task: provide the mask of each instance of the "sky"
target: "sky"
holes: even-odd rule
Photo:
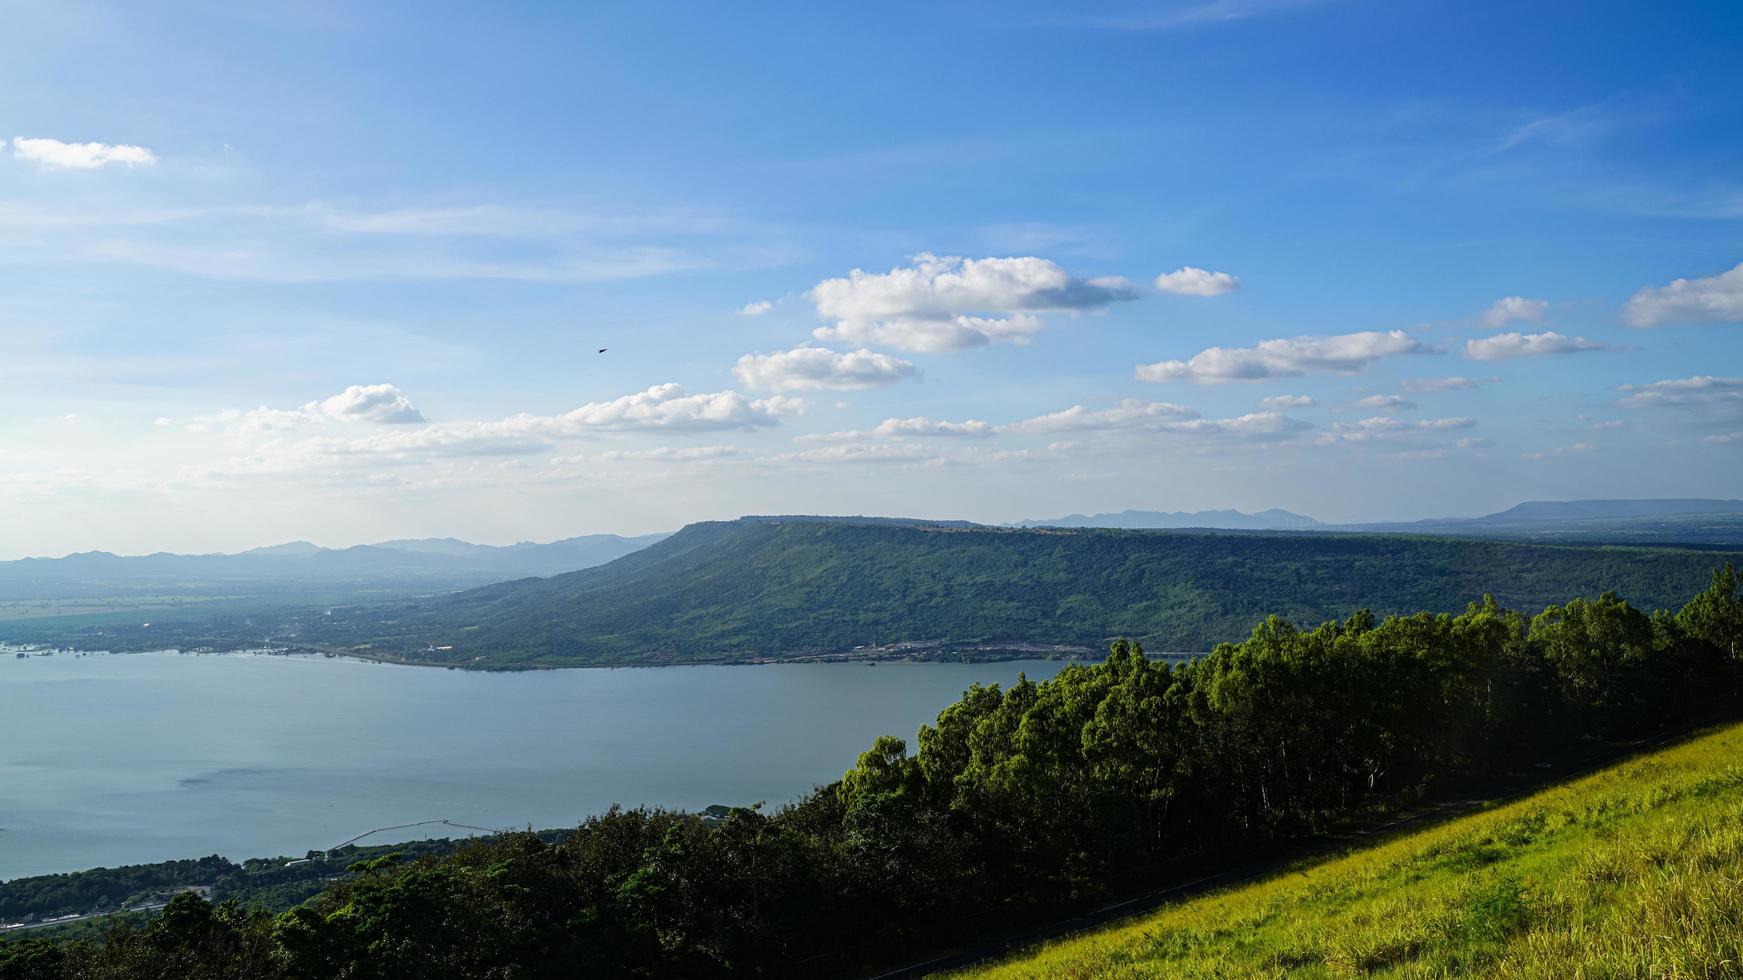
[[[1331,522],[1481,515],[1533,498],[1743,496],[1743,4],[1483,3],[1424,0],[1167,0],[1099,3],[747,4],[0,2],[0,558],[75,552],[228,551],[301,538],[325,545],[447,535],[488,543],[658,530],[753,513],[875,514],[997,522],[1126,509],[1284,508]]]

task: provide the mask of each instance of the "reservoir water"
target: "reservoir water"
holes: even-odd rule
[[[0,658],[0,878],[217,854],[237,860],[329,848],[373,828],[443,819],[485,828],[562,828],[618,803],[686,808],[786,801],[839,776],[880,733],[909,738],[973,682],[1009,684],[1021,671],[1038,680],[1056,674],[1063,662],[824,664],[477,673],[310,657],[153,654]],[[415,829],[370,837],[365,844],[417,837]],[[464,833],[438,827],[432,837]]]

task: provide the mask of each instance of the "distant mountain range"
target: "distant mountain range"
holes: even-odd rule
[[[1543,540],[1724,545],[1743,544],[1743,500],[1684,498],[1656,499],[1606,499],[1559,501],[1528,501],[1501,512],[1475,518],[1442,518],[1409,522],[1339,525],[1331,530],[1493,537]]]
[[[1525,502],[1498,513],[1472,518],[1432,518],[1409,522],[1328,524],[1310,517],[1275,508],[1250,514],[1235,510],[1176,511],[1172,512],[1134,510],[1015,522],[1015,527],[1043,527],[1147,529],[1205,529],[1403,533],[1600,542],[1729,545],[1743,544],[1743,500],[1668,498],[1664,499],[1611,499]]]
[[[107,598],[144,594],[216,597],[312,589],[377,591],[464,587],[511,579],[554,575],[603,564],[660,541],[666,534],[631,537],[603,534],[575,537],[547,543],[523,543],[501,547],[474,544],[451,538],[398,540],[338,549],[324,548],[302,540],[238,553],[191,555],[164,553],[125,557],[97,550],[52,559],[34,558],[0,562],[0,600]]]
[[[1175,511],[1171,512],[1133,510],[1089,515],[1075,514],[1052,519],[1018,521],[1013,527],[1098,527],[1128,529],[1176,529],[1197,528],[1251,530],[1309,530],[1326,526],[1315,519],[1280,509],[1274,508],[1250,514],[1234,510]]]

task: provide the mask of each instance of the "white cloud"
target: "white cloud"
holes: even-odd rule
[[[1547,301],[1516,296],[1508,296],[1494,302],[1481,316],[1482,324],[1491,329],[1497,329],[1508,323],[1516,320],[1541,323],[1548,306]]]
[[[1398,410],[1414,410],[1418,405],[1398,395],[1380,394],[1373,394],[1351,403],[1351,407],[1375,411]]]
[[[1376,416],[1353,422],[1333,424],[1330,432],[1321,436],[1318,441],[1323,445],[1342,443],[1358,443],[1391,440],[1441,432],[1469,429],[1475,426],[1475,420],[1468,418],[1447,418],[1406,421],[1386,416]]]
[[[408,424],[425,422],[424,417],[397,387],[390,384],[352,385],[339,394],[329,397],[320,403],[321,411],[328,416],[341,419],[367,421],[385,424]]]
[[[1479,384],[1478,380],[1457,376],[1452,377],[1407,379],[1400,382],[1400,387],[1409,392],[1424,392],[1428,393],[1477,388]]]
[[[733,370],[746,386],[779,391],[801,389],[864,389],[889,384],[919,375],[918,368],[911,362],[889,355],[862,349],[847,354],[818,347],[803,346],[788,351],[742,355]]]
[[[600,454],[601,458],[614,461],[700,462],[716,460],[740,455],[741,451],[737,447],[725,445],[711,445],[692,447],[658,447],[642,450],[611,450]]]
[[[818,339],[857,344],[879,343],[908,350],[929,351],[960,350],[998,342],[1023,342],[1043,327],[1040,320],[1030,314],[1052,311],[1080,311],[1097,309],[1138,296],[1130,283],[1118,277],[1087,279],[1071,275],[1054,262],[1034,256],[975,259],[921,253],[912,257],[912,265],[876,275],[855,268],[847,277],[824,280],[809,292],[819,314],[836,322],[813,332]]]
[[[1522,457],[1529,460],[1542,460],[1575,453],[1581,453],[1594,451],[1600,448],[1594,444],[1579,442],[1566,446],[1544,451],[1534,451],[1522,453]]]
[[[881,345],[909,351],[935,353],[970,349],[996,342],[1023,344],[1043,329],[1043,321],[1032,315],[1021,314],[1003,318],[962,315],[947,319],[904,318],[885,320],[843,320],[830,327],[817,327],[812,333],[818,340],[856,345]]]
[[[1260,402],[1260,408],[1267,410],[1282,410],[1292,408],[1314,407],[1317,403],[1311,396],[1299,395],[1279,395],[1263,398]]]
[[[872,430],[875,435],[901,437],[909,436],[930,437],[953,437],[984,438],[994,434],[995,427],[984,421],[971,419],[960,422],[938,420],[918,416],[904,419],[890,418],[885,420]]]
[[[1666,323],[1700,321],[1734,323],[1743,322],[1743,262],[1730,270],[1711,277],[1692,279],[1679,278],[1662,287],[1642,287],[1625,304],[1623,315],[1625,322],[1636,327],[1655,327]]]
[[[1205,384],[1299,376],[1310,372],[1357,373],[1382,357],[1429,352],[1433,349],[1400,330],[1385,332],[1362,332],[1331,336],[1265,340],[1250,348],[1208,348],[1186,361],[1166,361],[1137,366],[1136,378],[1148,381],[1188,380]]]
[[[1248,441],[1287,438],[1312,427],[1311,423],[1287,417],[1278,412],[1263,411],[1230,418],[1207,419],[1194,409],[1169,403],[1144,402],[1138,399],[1124,399],[1117,408],[1093,411],[1076,404],[1068,409],[1003,426],[1003,432],[1048,434],[1074,432],[1133,432],[1163,434],[1189,439]]]
[[[309,481],[391,486],[406,482],[383,467],[407,466],[468,465],[465,461],[531,456],[549,451],[565,440],[585,438],[597,432],[706,432],[774,426],[782,416],[805,410],[803,401],[785,396],[753,401],[733,390],[689,395],[677,384],[666,384],[611,400],[590,403],[557,415],[520,414],[495,420],[372,426],[360,430],[323,413],[317,401],[297,410],[257,409],[251,412],[230,412],[210,418],[252,443],[245,452],[184,470],[180,480],[193,485],[294,476]],[[602,454],[602,458],[700,462],[726,455],[721,446]],[[468,476],[449,467],[418,478],[425,487],[438,478],[498,483],[496,471]],[[326,426],[319,434],[296,437],[295,431],[309,425]]]
[[[218,428],[243,436],[289,431],[330,422],[366,422],[380,424],[420,424],[427,420],[393,384],[351,385],[340,393],[321,400],[311,401],[297,409],[280,409],[262,406],[246,411],[229,410],[212,415],[194,417],[186,427],[188,431],[199,432]],[[167,419],[159,419],[155,424],[164,427],[174,423]]]
[[[1241,289],[1241,281],[1238,276],[1224,272],[1214,272],[1194,267],[1187,266],[1170,273],[1159,274],[1154,281],[1156,288],[1162,291],[1182,295],[1202,297],[1213,297]]]
[[[1626,395],[1617,403],[1628,409],[1650,410],[1656,418],[1670,423],[1698,427],[1717,427],[1729,429],[1743,419],[1743,377],[1703,376],[1680,379],[1667,379],[1643,385],[1625,385],[1617,389]]]
[[[1008,426],[1010,430],[1020,432],[1063,432],[1126,429],[1157,430],[1180,421],[1200,418],[1200,413],[1191,408],[1171,403],[1149,402],[1131,398],[1122,400],[1117,408],[1095,411],[1076,405],[1064,410],[1028,419]]]
[[[756,300],[747,303],[737,311],[737,315],[743,317],[754,317],[761,316],[771,311],[774,305],[773,301],[767,300]]]
[[[1471,340],[1466,343],[1466,355],[1472,359],[1488,361],[1542,355],[1568,354],[1609,349],[1607,345],[1580,337],[1568,337],[1553,331],[1534,334],[1511,332],[1497,334],[1491,337]]]
[[[850,443],[778,455],[768,458],[774,462],[826,463],[885,463],[934,464],[942,462],[942,458],[932,451],[912,444],[882,443]]]
[[[43,169],[67,169],[84,170],[97,169],[110,164],[130,166],[148,166],[156,163],[156,157],[150,150],[140,146],[120,144],[86,143],[67,143],[51,138],[35,138],[15,137],[12,142],[14,157],[32,163]]]
[[[609,401],[589,403],[554,418],[555,428],[581,430],[717,430],[777,425],[780,416],[802,413],[806,407],[804,400],[783,396],[752,401],[734,390],[688,395],[679,384],[667,383]],[[526,419],[538,422],[538,416],[518,416],[507,421]]]

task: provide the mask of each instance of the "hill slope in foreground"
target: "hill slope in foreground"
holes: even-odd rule
[[[1743,977],[1743,725],[1738,725],[1509,804],[1336,859],[1301,865],[1258,883],[1199,898],[1092,933],[1043,946],[1010,960],[953,975],[981,980],[1051,977],[1183,977],[1500,976],[1534,978],[1597,977]]]
[[[604,566],[545,579],[510,582],[406,605],[343,609],[311,617],[286,639],[327,649],[416,661],[502,667],[622,663],[715,662],[841,653],[866,644],[933,643],[943,650],[1028,644],[1070,645],[1098,653],[1113,636],[1135,637],[1152,651],[1200,651],[1244,636],[1268,613],[1311,625],[1366,607],[1381,615],[1426,610],[1456,612],[1489,591],[1506,607],[1532,611],[1573,596],[1612,590],[1645,609],[1679,603],[1705,586],[1714,567],[1743,555],[1717,551],[1581,546],[1406,536],[1061,529],[1033,530],[749,518],[691,525],[664,541]]]

